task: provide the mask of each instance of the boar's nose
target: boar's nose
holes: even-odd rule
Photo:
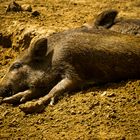
[[[4,87],[5,86],[0,86],[0,97],[7,97],[12,95],[12,88],[11,90],[10,86]]]

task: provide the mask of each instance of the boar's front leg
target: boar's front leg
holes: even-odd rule
[[[29,89],[30,90],[26,90],[22,92],[20,92],[16,94],[9,97],[4,98],[2,101],[4,103],[8,103],[15,104],[20,102],[18,101],[23,102],[25,101],[25,97],[27,101],[28,100],[33,96],[33,95],[32,91]]]
[[[64,93],[66,91],[72,90],[76,88],[79,84],[79,81],[76,81],[72,79],[66,78],[65,78],[61,80],[57,85],[53,87],[51,91],[45,96],[34,102],[33,101],[25,103],[26,104],[20,105],[20,109],[26,113],[30,113],[39,112],[43,111],[45,109],[45,105],[47,104],[49,100],[54,98],[57,95],[61,93]]]

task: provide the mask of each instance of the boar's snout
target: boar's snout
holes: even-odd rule
[[[19,70],[21,67],[20,63],[15,62],[15,63],[12,64],[8,71],[3,78],[0,83],[0,97],[7,97],[12,95],[18,92],[22,89],[25,88],[25,82],[23,85],[23,82],[19,82],[23,80],[24,82],[25,78],[24,80],[26,74],[22,71]]]
[[[10,85],[6,86],[2,86],[1,84],[0,89],[0,97],[7,97],[12,95],[12,89]]]

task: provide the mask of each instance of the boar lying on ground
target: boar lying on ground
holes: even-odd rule
[[[29,47],[10,67],[7,73],[4,77],[1,82],[0,89],[0,96],[3,97],[2,102],[14,104],[26,103],[20,106],[21,110],[28,113],[39,112],[43,110],[50,99],[52,105],[54,101],[54,97],[67,91],[71,91],[82,86],[90,84],[99,84],[133,78],[140,79],[140,38],[133,36],[125,35],[121,34],[105,29],[101,29],[87,30],[84,28],[79,28],[66,31],[50,35],[49,37],[42,37],[34,39],[31,43]],[[39,98],[38,100],[24,103],[35,98]]]
[[[97,27],[97,28],[101,27],[114,31],[125,34],[128,34],[140,36],[140,19],[128,19],[120,18],[116,18],[118,13],[118,11],[114,10],[108,10],[104,11],[98,15],[96,19],[91,21],[92,22],[86,23],[83,25],[89,29],[89,30],[93,29]]]

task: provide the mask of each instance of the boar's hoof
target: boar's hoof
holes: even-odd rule
[[[36,102],[31,101],[24,104],[21,104],[19,107],[21,110],[27,114],[34,113],[42,113],[40,112],[44,111],[45,107],[45,105],[36,101]]]

